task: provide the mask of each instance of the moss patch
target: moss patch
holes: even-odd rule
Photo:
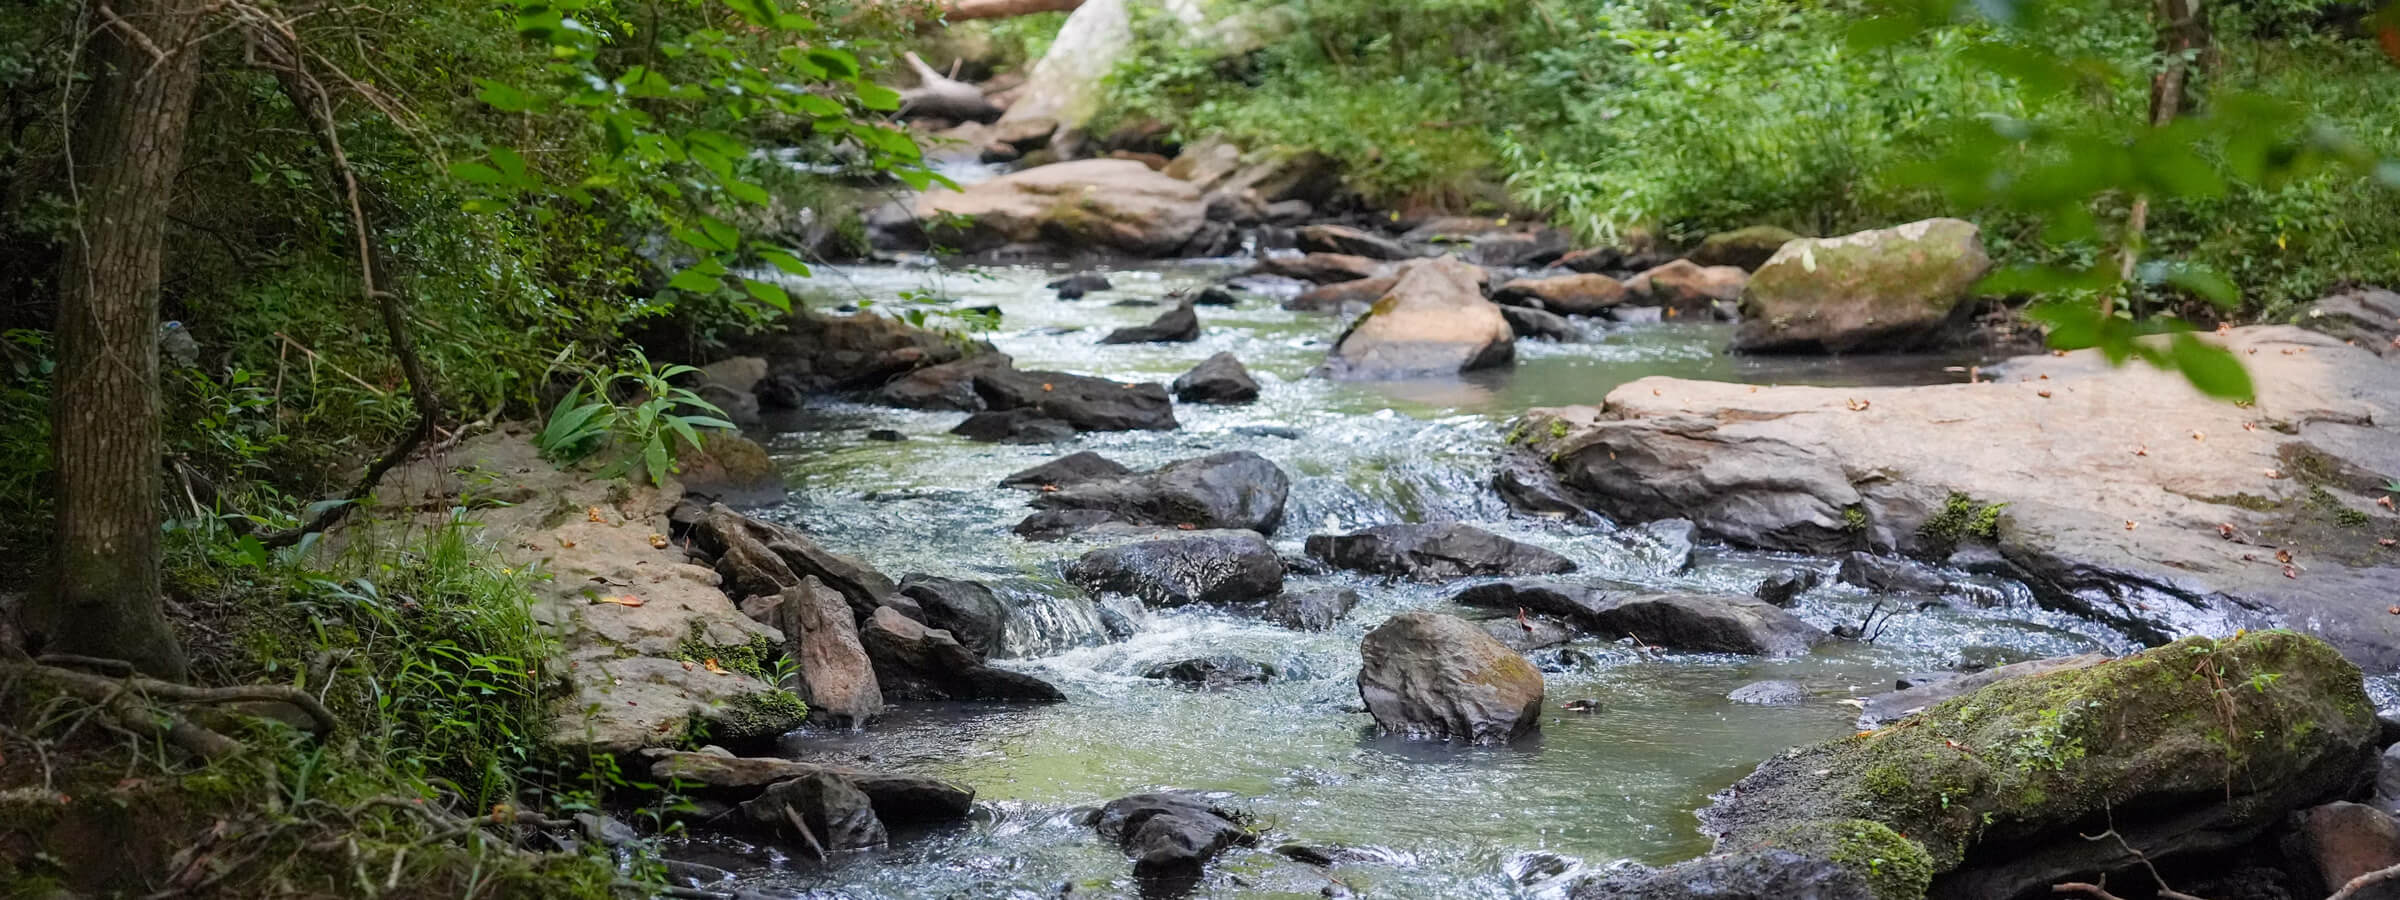
[[[1860,819],[1839,819],[1806,822],[1781,829],[1766,840],[1765,845],[1835,862],[1861,876],[1868,884],[1873,900],[1915,900],[1924,896],[1934,872],[1933,861],[1925,847],[1878,822]]]
[[[1918,529],[1918,535],[1923,540],[1926,553],[1936,558],[1947,557],[1961,543],[1970,539],[1997,540],[1999,519],[2006,503],[1981,504],[1966,494],[1953,492],[1948,495],[1941,510],[1926,520]]]
[[[2121,817],[2145,798],[2228,796],[2240,810],[2245,796],[2283,790],[2304,794],[2331,792],[2369,759],[2378,730],[2357,669],[2316,638],[2270,630],[2219,641],[2196,638],[2093,666],[2007,680],[1944,703],[1890,727],[1788,753],[1769,761],[1703,816],[1714,830],[1737,842],[1768,839],[1795,821],[1856,818],[1876,821],[1925,845],[1938,872],[1958,866],[1973,844],[2043,841],[2102,820],[2112,808]]]
[[[775,737],[799,727],[807,717],[808,709],[804,702],[788,690],[775,688],[744,695],[731,702],[721,721],[721,733],[716,737],[736,741],[748,741]]]
[[[672,658],[693,663],[705,663],[713,659],[721,668],[772,683],[774,661],[781,656],[783,646],[767,635],[755,635],[747,642],[740,644],[719,644],[705,641],[703,624],[694,621],[689,634],[678,644]]]

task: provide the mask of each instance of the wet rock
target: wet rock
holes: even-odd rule
[[[1912,896],[1904,891],[1889,893],[1875,891],[1867,874],[1822,855],[1805,854],[1786,849],[1767,849],[1708,856],[1660,869],[1632,866],[1580,883],[1567,894],[1569,900],[1907,900]]]
[[[1078,299],[1090,293],[1112,289],[1113,285],[1105,276],[1094,272],[1085,272],[1076,274],[1047,283],[1045,287],[1056,292],[1060,299]]]
[[[1513,651],[1523,654],[1563,645],[1573,640],[1576,634],[1572,628],[1550,617],[1528,616],[1485,620],[1479,624],[1485,632]]]
[[[741,819],[755,829],[784,836],[788,843],[821,857],[826,854],[880,847],[888,843],[888,835],[866,795],[842,777],[829,772],[812,772],[770,785],[756,798],[739,804]]]
[[[2032,660],[2002,666],[1975,673],[1961,674],[1872,696],[1866,700],[1859,719],[1861,728],[1876,728],[1888,725],[1962,695],[1974,692],[1993,683],[2011,678],[2087,668],[2108,660],[2108,654],[2092,653],[2075,656]]]
[[[1905,727],[1884,729],[1778,754],[1718,797],[1700,816],[1721,849],[1765,843],[1796,822],[1850,818],[1878,822],[1925,849],[1933,876],[1927,896],[1945,899],[2052,896],[2049,886],[2063,880],[2146,879],[2130,846],[2165,867],[2180,859],[2206,858],[2251,842],[2290,812],[2346,795],[2358,787],[2374,754],[2375,722],[2357,669],[2320,641],[2293,633],[2267,630],[2215,642],[2197,638],[2084,668],[2002,680],[1927,710]],[[2231,715],[2233,733],[2248,735],[2239,764],[2227,760],[2220,678],[2242,694]],[[2123,842],[2086,840],[2092,822],[2111,823]]]
[[[862,645],[851,608],[840,595],[812,576],[779,593],[774,624],[785,636],[785,654],[799,664],[800,698],[808,707],[810,716],[838,727],[860,727],[883,711],[883,697],[872,665]]]
[[[1538,729],[1543,690],[1541,674],[1522,657],[1479,628],[1457,617],[1427,612],[1410,612],[1396,615],[1367,634],[1361,645],[1362,668],[1358,678],[1361,696],[1380,729],[1409,737],[1498,744]]]
[[[1296,231],[1297,245],[1304,251],[1352,255],[1377,260],[1401,260],[1411,258],[1416,255],[1410,248],[1396,240],[1347,226],[1328,224],[1304,226]]]
[[[1741,322],[1732,347],[1744,352],[1895,352],[1947,341],[1971,310],[1970,291],[1991,265],[1975,225],[1958,219],[1931,219],[1890,228],[1830,238],[1802,239],[1787,243],[1755,273],[1741,296]]]
[[[1220,352],[1209,357],[1193,369],[1178,377],[1171,386],[1176,398],[1184,402],[1234,404],[1251,402],[1259,397],[1260,387],[1237,357],[1230,352]]]
[[[1305,541],[1308,555],[1340,568],[1433,581],[1480,575],[1558,574],[1575,570],[1576,563],[1554,552],[1462,524],[1398,524],[1377,526],[1349,535],[1313,535]]]
[[[952,362],[992,350],[988,345],[961,346],[943,334],[875,314],[831,315],[815,312],[797,312],[785,320],[781,328],[726,339],[735,353],[765,359],[768,369],[765,377],[748,389],[761,395],[762,405],[796,407],[800,395],[819,391],[872,389],[911,371]]]
[[[1664,321],[1664,311],[1662,307],[1648,305],[1636,306],[1628,305],[1615,307],[1608,311],[1607,318],[1611,321],[1623,324],[1656,324]]]
[[[1092,451],[1080,451],[1006,476],[999,482],[1002,487],[1029,489],[1040,489],[1046,487],[1060,487],[1132,474],[1132,469]]]
[[[1544,265],[1558,258],[1572,248],[1571,238],[1564,232],[1548,228],[1538,228],[1528,231],[1491,233],[1475,236],[1465,250],[1465,259],[1477,265],[1494,268],[1522,268]]]
[[[1307,631],[1325,631],[1355,608],[1359,598],[1355,591],[1343,587],[1300,591],[1287,591],[1268,601],[1265,615],[1268,620],[1289,628]]]
[[[2385,811],[2400,814],[2400,744],[2393,744],[2386,747],[2380,759],[2373,797],[2375,807]]]
[[[1212,285],[1201,289],[1191,300],[1199,306],[1234,307],[1239,304],[1239,297],[1225,288]]]
[[[1058,540],[1077,533],[1113,526],[1125,526],[1129,524],[1110,511],[1099,509],[1050,509],[1037,512],[1020,521],[1011,531],[1026,540],[1047,541]]]
[[[912,370],[887,382],[874,393],[874,400],[880,404],[912,409],[935,409],[977,412],[986,409],[985,400],[975,391],[975,379],[985,372],[1010,369],[1012,362],[1007,355],[994,352],[956,361]]]
[[[1068,251],[1102,248],[1142,258],[1169,255],[1186,244],[1207,219],[1201,193],[1192,184],[1159,173],[1137,160],[1093,159],[1037,166],[965,187],[961,190],[933,189],[916,196],[911,209],[877,213],[869,217],[870,238],[879,249],[919,250],[935,245],[970,253],[1014,245],[1049,244]],[[924,223],[938,223],[930,235],[922,231]]]
[[[1687,257],[1698,266],[1730,266],[1752,271],[1765,264],[1786,242],[1803,238],[1792,231],[1775,226],[1762,225],[1711,234]]]
[[[1398,282],[1398,277],[1385,275],[1320,285],[1302,292],[1284,301],[1282,307],[1289,310],[1315,312],[1339,312],[1354,306],[1363,308],[1374,303],[1390,291]]]
[[[1588,508],[1559,482],[1557,475],[1545,462],[1523,453],[1509,452],[1501,454],[1499,470],[1494,478],[1494,487],[1514,511],[1522,514],[1555,518],[1581,518],[1589,513]]]
[[[918,602],[928,626],[947,631],[964,646],[981,656],[992,657],[1001,651],[1008,610],[989,587],[974,581],[945,578],[922,574],[909,574],[899,584],[900,593]]]
[[[926,700],[969,700],[1059,702],[1066,698],[1057,688],[1033,676],[991,667],[947,631],[930,628],[887,607],[876,610],[861,629],[861,637],[887,701]]]
[[[1694,524],[1686,519],[1657,519],[1610,535],[1611,541],[1647,562],[1657,571],[1667,574],[1684,572],[1692,569],[1696,546]]]
[[[671,883],[686,887],[703,888],[724,883],[734,878],[733,873],[724,869],[689,861],[666,858],[660,860],[665,876]]]
[[[1624,250],[1616,247],[1597,247],[1571,251],[1554,260],[1551,265],[1556,268],[1579,273],[1597,274],[1624,269]]]
[[[1563,315],[1594,316],[1625,301],[1627,294],[1626,286],[1613,278],[1598,274],[1575,274],[1543,278],[1521,278],[1504,283],[1493,291],[1493,301],[1504,306],[1531,307]]]
[[[1109,521],[1138,525],[1208,529],[1245,529],[1271,535],[1281,522],[1290,479],[1273,463],[1250,451],[1233,451],[1171,463],[1148,473],[1081,482],[1035,496],[1033,505],[1051,516],[1039,514],[1020,525],[1020,532],[1037,519],[1045,520],[1043,531],[1061,533]],[[1073,522],[1064,521],[1067,512],[1074,511]]]
[[[1279,276],[1317,284],[1331,284],[1369,278],[1381,273],[1385,265],[1369,258],[1346,254],[1311,253],[1297,256],[1272,256],[1263,258],[1246,274]]]
[[[1610,636],[1631,635],[1644,644],[1672,649],[1777,656],[1801,655],[1829,638],[1823,631],[1778,608],[1753,598],[1731,595],[1675,593],[1647,593],[1553,580],[1527,580],[1479,585],[1452,597],[1460,605],[1511,611],[1521,609],[1558,616],[1590,632]]]
[[[1211,688],[1238,684],[1267,683],[1278,677],[1274,666],[1232,655],[1217,655],[1183,660],[1151,666],[1142,673],[1145,678],[1167,680]]]
[[[1155,343],[1180,343],[1198,340],[1201,330],[1192,301],[1186,299],[1148,324],[1115,329],[1100,341],[1104,344]]]
[[[2262,325],[2215,337],[2247,365],[2258,395],[2247,409],[2199,394],[2177,375],[2141,366],[2113,367],[2096,351],[2023,357],[2005,363],[2006,381],[1902,388],[1773,388],[1649,377],[1611,390],[1603,407],[1573,407],[1528,416],[1530,450],[1599,511],[1625,522],[1674,515],[1691,518],[1708,537],[1743,547],[1828,554],[1859,550],[1939,557],[1964,535],[1989,543],[2044,607],[2096,620],[2145,643],[2289,624],[2326,638],[2376,672],[2400,669],[2400,617],[2385,613],[2400,567],[2365,529],[2335,528],[2300,479],[2266,479],[2262,472],[2290,473],[2293,458],[2400,476],[2374,445],[2400,443],[2390,422],[2400,422],[2400,370],[2371,352],[2298,328]],[[2307,527],[2317,549],[2295,551],[2297,577],[2287,578],[2270,551],[2221,537],[2220,524],[2246,536]],[[2130,442],[2154,449],[2120,467],[2091,467],[2088,449]],[[2365,480],[2338,479],[2318,486],[2336,500],[2363,509]],[[2145,414],[2134,421],[2121,415],[2123,397],[2144,397]],[[2260,423],[2296,423],[2288,435]]]
[[[1368,314],[1352,324],[1328,354],[1324,372],[1339,378],[1384,378],[1454,374],[1477,369],[1510,364],[1514,358],[1514,334],[1498,307],[1482,297],[1479,272],[1452,257],[1406,262],[1399,271],[1399,280]]]
[[[2400,865],[2400,823],[2383,811],[2357,803],[2335,802],[2295,812],[2283,847],[2294,871],[2305,876],[2302,890],[2307,897],[2334,892],[2362,874]],[[2400,896],[2400,888],[2369,891],[2366,896]]]
[[[1552,313],[1527,307],[1501,306],[1500,310],[1516,338],[1549,340],[1559,342],[1573,342],[1581,336],[1571,323],[1564,318]]]
[[[711,500],[750,507],[771,505],[786,500],[787,492],[781,473],[764,447],[749,438],[735,432],[711,432],[703,435],[699,450],[685,448],[677,461],[679,470],[674,477],[684,486],[687,497],[698,500]]]
[[[1196,792],[1163,792],[1127,796],[1104,805],[1085,821],[1104,839],[1116,844],[1135,860],[1135,876],[1147,883],[1165,881],[1184,885],[1197,880],[1207,862],[1230,847],[1254,845],[1256,838],[1245,826],[1245,816],[1213,804]]]
[[[1215,529],[1089,551],[1067,567],[1067,579],[1091,591],[1127,594],[1158,606],[1179,606],[1194,603],[1223,605],[1259,601],[1276,595],[1282,588],[1284,566],[1270,544],[1253,531]]]
[[[2362,287],[2339,291],[2316,301],[2300,314],[2296,323],[2339,339],[2376,348],[2384,358],[2391,359],[2400,354],[2400,345],[2393,342],[2400,337],[2400,293],[2380,288]]]
[[[884,606],[898,606],[913,611],[914,604],[901,597],[891,579],[856,559],[831,552],[794,529],[744,516],[721,504],[713,504],[691,534],[700,550],[713,556],[729,596],[773,595],[802,584],[802,577],[812,577],[840,594],[856,616],[863,617]]]
[[[1769,576],[1753,591],[1753,596],[1778,607],[1790,607],[1801,594],[1816,587],[1822,581],[1822,573],[1816,569],[1805,567],[1795,567]]]
[[[1951,680],[1959,677],[1964,673],[1940,670],[1925,671],[1904,673],[1894,679],[1894,691],[1903,691]]]
[[[886,823],[907,824],[962,820],[972,811],[973,789],[922,776],[861,770],[853,768],[774,758],[746,758],[704,753],[655,749],[643,752],[650,761],[649,776],[663,783],[672,780],[683,792],[699,798],[723,801],[738,801],[755,797],[766,787],[782,781],[817,773],[830,773],[846,779],[868,797],[878,818]]]
[[[1735,689],[1727,695],[1727,699],[1737,703],[1767,706],[1796,706],[1804,702],[1807,695],[1805,689],[1796,682],[1785,680],[1770,680],[1751,683]]]
[[[1106,379],[1061,372],[991,369],[977,373],[973,385],[988,409],[998,411],[1025,410],[1070,424],[1076,431],[1172,430],[1178,427],[1166,389],[1157,383],[1124,384]]]
[[[908,438],[904,433],[891,429],[870,429],[864,436],[869,440],[883,442],[905,442]]]
[[[1513,229],[1507,219],[1502,217],[1460,216],[1433,216],[1416,223],[1400,237],[1403,241],[1413,244],[1466,244],[1478,237],[1524,230],[1521,224]]]
[[[1749,276],[1741,269],[1731,266],[1699,266],[1688,260],[1675,260],[1644,271],[1626,281],[1627,302],[1635,305],[1660,307],[1681,316],[1714,315],[1720,303],[1729,306],[1738,302]]]
[[[1011,444],[1034,444],[1055,443],[1073,439],[1079,433],[1073,424],[1047,415],[1035,409],[1016,409],[1004,411],[989,411],[975,413],[951,429],[952,433],[980,442]]]
[[[1837,580],[1873,591],[1891,593],[1940,594],[1948,583],[1940,574],[1923,565],[1907,560],[1861,552],[1853,552],[1844,556],[1837,572]]]

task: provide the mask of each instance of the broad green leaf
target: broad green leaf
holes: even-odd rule
[[[505,177],[497,170],[488,165],[472,162],[454,163],[450,168],[450,175],[461,180],[479,184],[501,184]]]
[[[861,73],[855,56],[844,50],[820,47],[807,50],[806,55],[808,59],[820,66],[833,77],[844,79],[854,79]]]
[[[2081,349],[2093,346],[2099,341],[2101,320],[2097,307],[2089,302],[2075,301],[2037,303],[2026,308],[2024,314],[2027,318],[2046,326],[2046,339],[2050,347],[2058,349]]]
[[[781,287],[771,283],[753,279],[744,279],[744,286],[750,296],[783,312],[791,312],[791,301],[787,292]]]
[[[902,98],[898,92],[863,79],[856,83],[856,93],[862,105],[871,110],[886,111],[897,110],[900,106]]]
[[[515,87],[491,80],[478,78],[474,81],[479,87],[477,97],[488,105],[505,112],[521,112],[534,108],[538,103],[533,96]]]
[[[780,249],[769,248],[757,250],[757,256],[786,274],[805,278],[811,274],[811,269],[794,254]]]
[[[702,271],[698,265],[681,271],[668,282],[668,287],[690,293],[703,294],[713,292],[721,286],[719,276]]]
[[[2219,308],[2234,309],[2240,306],[2242,300],[2240,288],[2227,277],[2204,265],[2187,262],[2163,262],[2156,265],[2157,281],[2174,286],[2206,300]]]
[[[2196,388],[2211,396],[2232,400],[2250,400],[2254,395],[2254,387],[2246,370],[2237,357],[2227,349],[2203,341],[2189,333],[2178,333],[2171,340],[2170,355],[2175,365]]]

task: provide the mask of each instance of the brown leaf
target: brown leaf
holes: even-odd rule
[[[561,537],[558,541],[562,548],[571,549],[576,548],[577,542]]]
[[[667,549],[671,544],[669,540],[665,535],[657,533],[653,533],[648,536],[649,543],[656,549]]]
[[[2279,549],[2276,551],[2275,558],[2278,563],[2289,565],[2295,560],[2293,554],[2287,549]]]
[[[2138,524],[2133,520],[2125,520],[2124,525],[2124,529],[2130,531],[2135,530]]]
[[[730,675],[730,671],[722,667],[715,658],[708,658],[704,660],[704,666],[709,672],[719,675]]]
[[[2288,579],[2298,579],[2298,570],[2293,566],[2287,565],[2282,568],[2283,575]]]
[[[2044,399],[2052,398],[2052,393],[2047,390],[2037,391],[2037,396]]]
[[[2236,534],[2234,526],[2229,523],[2221,523],[2218,527],[2220,535],[2223,539],[2230,540],[2234,538]]]
[[[587,521],[597,523],[605,523],[605,519],[599,507],[595,506],[587,507]]]
[[[644,605],[645,601],[633,595],[628,594],[614,597],[600,597],[594,598],[594,603],[605,603],[629,607],[640,607]]]

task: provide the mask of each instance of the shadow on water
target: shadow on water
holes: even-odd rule
[[[1335,880],[1359,895],[1386,897],[1556,897],[1580,872],[1621,859],[1670,862],[1708,849],[1690,812],[1761,760],[1791,745],[1848,734],[1858,711],[1843,701],[1890,688],[1896,675],[1962,662],[2125,648],[2121,635],[2033,608],[2021,585],[1981,580],[1976,602],[1940,602],[1898,618],[1874,646],[1843,644],[1791,661],[1665,652],[1588,639],[1531,655],[1548,685],[1540,735],[1505,748],[1467,748],[1374,736],[1355,687],[1360,637],[1395,612],[1431,608],[1481,618],[1447,599],[1475,579],[1435,586],[1337,573],[1292,575],[1286,589],[1351,588],[1362,598],[1352,615],[1321,634],[1287,630],[1238,612],[1200,608],[1147,610],[1123,598],[1091,599],[1062,581],[1063,565],[1100,542],[1027,543],[1011,534],[1031,495],[996,487],[1002,476],[1074,450],[1093,450],[1138,469],[1226,449],[1257,451],[1294,478],[1277,550],[1298,559],[1305,536],[1393,522],[1457,520],[1549,548],[1578,562],[1581,573],[1663,589],[1749,593],[1767,576],[1797,565],[1833,571],[1831,560],[1703,548],[1689,566],[1638,531],[1513,516],[1488,484],[1510,418],[1531,406],[1597,402],[1612,387],[1649,374],[1775,383],[1870,384],[1961,380],[1968,357],[1820,359],[1728,357],[1728,326],[1679,322],[1590,327],[1587,343],[1524,343],[1514,370],[1419,383],[1339,383],[1306,377],[1343,323],[1253,298],[1234,308],[1202,308],[1203,337],[1188,344],[1098,346],[1107,329],[1146,322],[1158,309],[1111,306],[1210,284],[1232,269],[1223,262],[1194,262],[1108,270],[1114,289],[1066,302],[1040,286],[1064,270],[1009,266],[968,274],[896,267],[825,267],[807,287],[835,300],[924,289],[1005,311],[993,342],[1024,368],[1052,368],[1126,380],[1166,381],[1218,351],[1240,356],[1262,384],[1262,398],[1245,406],[1178,405],[1179,431],[1083,435],[1071,444],[1035,447],[976,444],[946,434],[964,415],[827,402],[777,421],[768,442],[793,488],[790,501],[760,514],[798,525],[896,577],[911,571],[994,582],[1011,608],[1005,664],[1058,683],[1069,700],[1052,706],[918,704],[899,707],[864,733],[797,732],[783,746],[792,757],[921,772],[975,787],[980,817],[966,826],[909,835],[888,850],[819,870],[758,847],[731,853],[745,883],[840,897],[1147,895],[1123,854],[1080,823],[1079,811],[1130,793],[1167,788],[1221,791],[1266,833],[1261,848],[1229,851],[1187,894],[1214,897],[1315,896]],[[1152,666],[1223,653],[1274,665],[1285,674],[1270,683],[1194,692],[1141,676]],[[1859,622],[1879,599],[1827,579],[1793,610],[1821,628]],[[1767,678],[1798,682],[1806,698],[1796,706],[1750,706],[1726,699],[1731,688]],[[1283,841],[1340,851],[1329,869],[1270,852]],[[866,440],[868,428],[899,430],[902,442]],[[1569,712],[1574,700],[1597,700],[1598,712]]]

